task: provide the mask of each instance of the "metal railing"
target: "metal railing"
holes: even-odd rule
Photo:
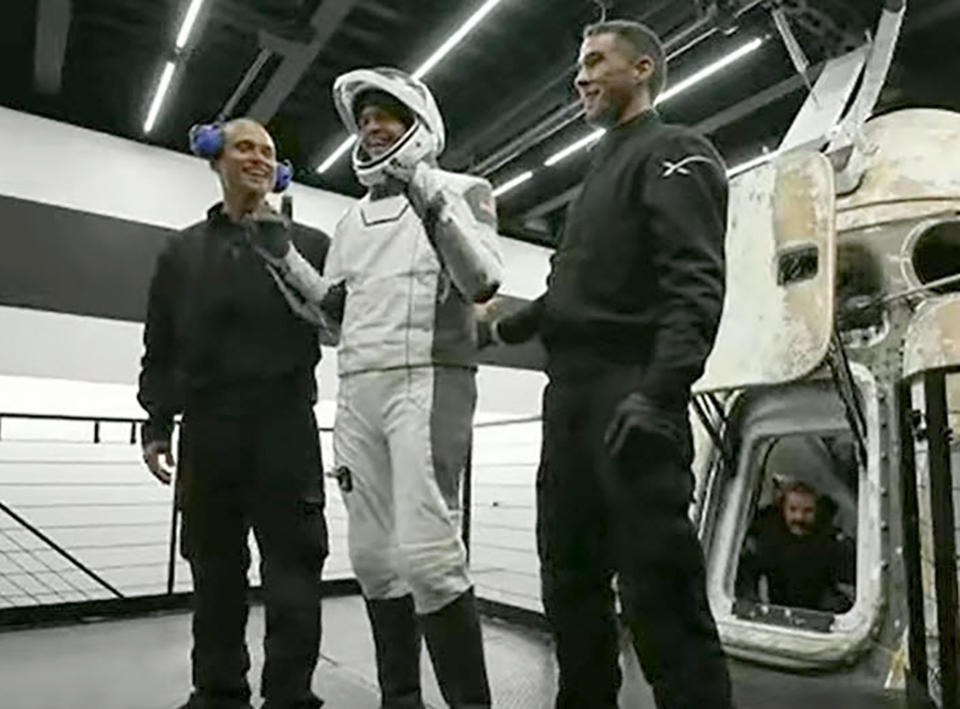
[[[174,503],[173,488],[159,485],[144,467],[138,442],[140,418],[0,413],[0,626],[68,617],[184,605],[192,586],[186,563],[178,554],[179,514]],[[327,563],[328,591],[354,587],[345,550],[346,514],[339,496],[330,494],[327,515],[333,547],[341,552],[332,554]],[[321,442],[327,460],[330,455],[330,428],[321,428]],[[259,582],[256,546],[251,547],[253,587]]]
[[[126,595],[104,577],[105,569],[95,569],[78,557],[83,548],[97,548],[95,544],[76,544],[71,551],[52,536],[65,528],[86,526],[82,524],[41,525],[28,518],[29,513],[58,506],[65,511],[71,504],[69,500],[56,502],[51,506],[30,497],[39,487],[37,480],[11,480],[8,469],[12,464],[21,469],[57,466],[62,462],[29,455],[17,460],[0,457],[0,488],[5,494],[0,495],[0,559],[4,563],[0,579],[4,584],[0,591],[0,603],[9,608],[23,605],[23,598],[36,606],[100,599],[104,596],[121,599]],[[52,422],[84,424],[84,437],[93,444],[102,443],[105,426],[122,426],[124,440],[135,443],[137,423],[136,419],[109,417],[94,418],[68,415],[50,416],[31,414],[2,414],[0,418],[0,443],[11,441],[11,422]],[[72,479],[46,483],[50,487],[56,486],[77,492],[92,484],[88,481]],[[22,446],[40,443],[48,444],[56,442],[56,438],[29,436],[15,441]],[[26,494],[28,499],[15,504],[8,498],[12,489]],[[71,439],[59,439],[60,443],[82,440],[75,436]],[[76,510],[86,503],[78,501],[72,504]],[[110,461],[100,461],[106,466]]]
[[[948,376],[960,373],[960,367],[952,366],[923,371],[902,382],[899,389],[901,455],[900,459],[904,558],[909,616],[908,646],[911,681],[907,689],[911,706],[922,706],[933,700],[943,709],[957,709],[960,705],[960,670],[958,650],[958,589],[956,536],[958,529],[954,499],[957,489],[951,465],[951,430],[948,418]],[[914,383],[923,384],[915,393]]]
[[[541,416],[526,416],[508,419],[478,423],[474,425],[472,454],[464,487],[464,523],[469,526],[469,548],[472,578],[476,586],[478,597],[490,604],[498,605],[500,610],[519,609],[525,612],[539,613],[541,607],[538,557],[536,549],[535,526],[536,515],[535,492],[536,473],[540,454]]]
[[[0,625],[58,617],[66,606],[72,616],[124,608],[149,608],[183,605],[191,588],[188,570],[178,551],[179,514],[171,487],[159,486],[144,468],[138,443],[141,418],[0,413]],[[539,610],[539,586],[535,539],[535,474],[539,453],[539,415],[477,423],[463,484],[463,533],[479,595],[489,601],[535,612]],[[334,481],[328,479],[328,524],[331,529],[331,553],[340,557],[338,569],[332,569],[328,559],[327,574],[345,582],[349,577],[345,538],[346,514]],[[329,427],[320,427],[325,462],[332,462]],[[256,555],[250,568],[257,570]]]

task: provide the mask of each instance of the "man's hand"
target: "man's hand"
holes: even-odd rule
[[[397,169],[392,171],[388,168],[387,172],[397,179],[406,184],[406,193],[414,209],[422,220],[434,217],[443,205],[442,186],[438,176],[438,171],[425,163],[420,161],[412,171]]]
[[[254,212],[246,222],[247,231],[252,246],[270,262],[278,262],[283,260],[290,251],[291,245],[288,220],[280,214],[266,208]]]
[[[175,462],[172,453],[171,445],[169,441],[153,441],[145,445],[143,449],[143,458],[150,472],[164,485],[169,485],[172,479],[172,475],[175,469]]]
[[[503,309],[503,300],[500,298],[494,298],[486,303],[474,305],[474,310],[477,328],[477,343],[478,349],[483,349],[494,344],[500,344],[499,339],[494,331],[495,324]]]
[[[482,320],[477,320],[477,348],[480,350],[484,349],[494,344],[494,337],[492,332],[493,324]]]
[[[484,303],[474,305],[475,318],[479,321],[493,322],[506,314],[506,302],[504,298],[498,296],[491,299]]]
[[[642,393],[634,392],[625,397],[616,407],[612,420],[605,431],[604,441],[612,458],[616,458],[621,454],[629,439],[635,432],[657,432],[662,428],[665,415],[662,409]]]

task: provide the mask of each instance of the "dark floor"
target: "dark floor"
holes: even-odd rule
[[[189,615],[184,613],[53,628],[0,632],[0,708],[15,709],[174,709],[189,693]],[[314,687],[329,709],[376,709],[378,704],[372,642],[360,597],[343,597],[324,600],[323,659],[315,676]],[[555,678],[553,658],[545,635],[493,620],[484,623],[484,634],[490,678],[497,708],[536,709],[550,707]],[[653,706],[636,665],[629,667],[621,706],[642,709]],[[251,614],[248,635],[253,664],[250,678],[255,690],[262,659],[263,610],[258,607]],[[444,707],[425,652],[422,663],[426,701],[434,708]]]
[[[189,613],[173,613],[147,617],[0,633],[0,709],[175,709],[189,693]],[[739,709],[866,709],[903,707],[903,694],[882,691],[882,677],[866,676],[853,669],[831,674],[803,676],[731,661],[731,670]],[[326,700],[326,709],[378,709],[373,648],[362,600],[357,596],[329,598],[324,601],[323,658],[315,675],[314,690]],[[551,706],[556,674],[549,639],[539,632],[496,620],[484,620],[484,637],[489,672],[496,709],[546,709]],[[631,650],[623,654],[625,681],[619,705],[625,709],[654,709],[653,701]],[[263,613],[259,606],[252,610],[248,633],[253,666],[250,676],[255,692],[262,660]],[[443,707],[425,651],[422,660],[424,696],[431,709]]]

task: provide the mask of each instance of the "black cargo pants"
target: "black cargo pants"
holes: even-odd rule
[[[289,709],[321,706],[310,687],[319,652],[321,629],[320,595],[322,567],[328,551],[322,470],[318,433],[312,409],[306,404],[245,416],[226,417],[188,411],[185,415],[180,450],[182,524],[182,554],[190,563],[194,584],[193,648],[192,659],[194,693],[189,706],[217,708],[248,707],[250,691],[246,676],[250,663],[245,640],[247,608],[248,533],[252,527],[261,555],[260,569],[266,618],[265,653],[261,692],[270,708]]]
[[[621,674],[618,664],[618,632],[611,579],[616,575],[621,604],[643,670],[661,709],[727,709],[732,706],[726,662],[706,596],[703,554],[688,514],[692,491],[690,428],[684,412],[675,413],[675,436],[654,434],[635,436],[616,462],[608,455],[603,438],[615,407],[630,390],[631,371],[613,368],[593,376],[564,380],[552,376],[544,396],[542,457],[537,482],[537,530],[544,607],[555,638],[559,672],[558,709],[616,707]]]

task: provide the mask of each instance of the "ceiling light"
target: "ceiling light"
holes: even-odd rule
[[[766,152],[752,159],[746,161],[737,165],[732,168],[728,169],[727,173],[728,179],[747,171],[753,168],[766,163],[775,158],[779,154],[775,151]]]
[[[155,123],[162,104],[170,85],[176,65],[171,61],[167,61],[161,76],[144,125],[144,132],[149,133],[152,129]]]
[[[502,184],[493,190],[493,196],[498,197],[533,178],[533,170],[522,173]]]
[[[597,130],[578,140],[550,156],[544,163],[545,166],[551,166],[559,162],[571,154],[591,144],[600,138],[606,131],[606,129],[597,129]]]
[[[655,106],[685,91],[759,48],[763,44],[764,38],[755,38],[739,47],[718,60],[700,70],[661,93],[654,102]],[[599,129],[556,152],[545,160],[544,166],[552,166],[570,155],[588,146],[597,140],[605,133],[605,129]]]
[[[486,0],[481,7],[477,10],[419,67],[413,73],[414,78],[421,79],[429,72],[469,34],[502,0]],[[332,153],[325,159],[317,169],[317,173],[322,173],[329,169],[352,144],[356,139],[355,135],[346,140]]]
[[[317,173],[323,173],[328,169],[356,142],[357,138],[355,135],[351,135],[340,144],[323,162],[317,169]]]
[[[176,41],[176,49],[179,50],[183,49],[187,42],[200,10],[203,0],[192,0],[181,25]]]
[[[487,0],[473,15],[450,36],[412,75],[418,79],[422,78],[432,69],[470,33],[502,0]]]
[[[657,98],[654,103],[656,105],[670,99],[702,81],[758,49],[764,42],[764,38],[755,38],[729,53],[722,58],[698,71],[664,91]]]

